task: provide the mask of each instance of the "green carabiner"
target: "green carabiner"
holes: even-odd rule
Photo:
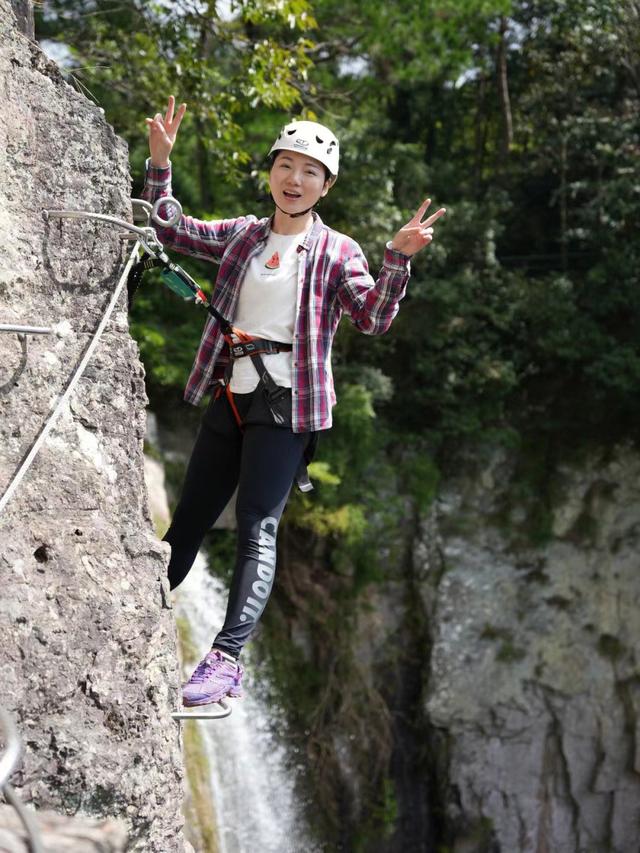
[[[177,271],[163,267],[161,270],[161,275],[165,284],[175,293],[185,299],[194,299],[196,295],[193,290],[179,274]]]

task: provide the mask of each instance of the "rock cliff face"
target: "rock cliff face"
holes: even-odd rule
[[[24,800],[39,808],[126,820],[132,850],[162,853],[185,850],[181,832],[182,769],[178,726],[169,715],[177,703],[179,678],[175,632],[165,581],[166,551],[152,534],[143,479],[144,383],[136,347],[128,333],[125,296],[120,301],[94,355],[62,416],[0,519],[0,637],[1,702],[14,714],[27,749],[12,782]],[[130,245],[124,248],[113,226],[43,220],[43,208],[81,208],[128,218],[130,186],[126,145],[116,137],[100,110],[66,84],[55,66],[19,30],[9,0],[0,0],[0,89],[5,116],[0,127],[0,323],[55,326],[57,334],[29,338],[27,352],[14,334],[0,334],[0,493],[4,491],[58,399],[89,342],[121,274]]]
[[[469,459],[462,474],[449,479],[416,557],[424,603],[433,631],[425,712],[437,747],[441,802],[445,809],[447,834],[453,851],[502,851],[506,853],[637,853],[640,837],[640,765],[638,759],[638,722],[640,718],[640,578],[638,556],[640,518],[640,458],[628,447],[591,455],[576,465],[561,467],[553,481],[545,541],[535,547],[528,543],[526,502],[513,501],[511,486],[517,475],[509,458],[495,455],[484,464]]]
[[[429,511],[412,509],[408,500],[402,521],[392,524],[397,543],[387,547],[383,576],[360,591],[353,611],[349,611],[347,572],[315,567],[302,547],[295,563],[282,562],[275,605],[264,619],[271,634],[291,639],[309,668],[321,674],[312,685],[319,697],[309,717],[311,736],[299,739],[306,751],[316,796],[329,816],[335,850],[361,849],[376,853],[637,853],[640,843],[640,763],[638,757],[640,706],[640,457],[635,447],[576,451],[543,477],[523,455],[476,447],[451,462]],[[338,607],[347,629],[336,638],[322,634],[325,622]],[[306,707],[289,688],[297,713]]]

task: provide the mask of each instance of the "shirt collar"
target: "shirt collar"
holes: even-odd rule
[[[319,215],[314,211],[312,211],[313,221],[312,227],[306,233],[299,246],[299,251],[308,251],[314,244],[318,238],[323,227],[323,223]]]
[[[304,235],[298,246],[298,251],[308,251],[314,244],[318,238],[323,227],[323,223],[319,215],[314,211],[312,211],[313,222],[311,227]],[[261,242],[267,240],[271,231],[273,216],[264,219],[261,223],[261,227],[257,235],[257,240]]]

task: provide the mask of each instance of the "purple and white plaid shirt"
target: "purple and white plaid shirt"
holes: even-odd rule
[[[302,239],[297,251],[305,258],[298,266],[297,306],[292,355],[293,432],[315,431],[331,428],[331,410],[336,401],[331,364],[331,347],[340,318],[345,312],[358,329],[367,334],[380,334],[387,331],[398,310],[410,273],[409,258],[387,246],[377,282],[369,274],[367,262],[358,244],[350,238],[325,226],[314,212],[312,229]],[[160,241],[178,252],[220,264],[211,304],[230,322],[234,320],[240,288],[251,259],[262,250],[268,238],[271,225],[271,218],[258,219],[251,215],[216,221],[204,221],[183,215],[177,225],[170,228],[155,227]],[[186,401],[197,405],[213,384],[223,376],[230,355],[218,324],[209,314],[184,395]],[[171,166],[164,169],[153,167],[148,160],[143,198],[150,202],[171,194]],[[170,205],[160,211],[166,218]]]

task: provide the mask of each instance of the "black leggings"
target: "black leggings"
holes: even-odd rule
[[[223,511],[238,485],[236,512],[238,536],[236,564],[231,584],[224,625],[212,644],[237,658],[260,617],[271,591],[275,573],[277,528],[288,498],[294,478],[310,438],[311,433],[294,433],[290,428],[272,424],[258,392],[233,396],[245,426],[243,432],[239,429],[228,401],[224,395],[210,404],[203,418],[188,466],[181,496],[170,527],[164,538],[172,547],[168,573],[171,590],[177,587],[188,574],[205,535]]]

